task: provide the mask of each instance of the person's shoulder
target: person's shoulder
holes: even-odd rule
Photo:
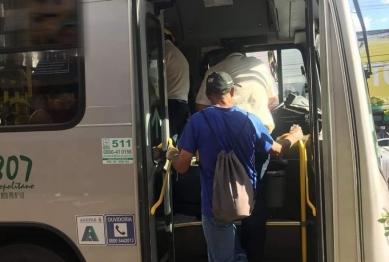
[[[237,114],[241,115],[243,118],[243,116],[248,117],[248,118],[252,124],[253,124],[255,128],[263,126],[263,122],[261,121],[259,117],[254,114],[242,109],[238,107],[234,106],[234,113]]]
[[[210,106],[196,113],[197,114],[202,115],[202,111],[206,114],[209,115],[207,114],[211,115],[215,113],[217,109],[213,106]]]
[[[195,113],[192,117],[194,116],[196,120],[199,119],[201,119],[201,121],[205,120],[204,114],[207,116],[205,117],[219,115],[218,113],[219,113],[217,108],[213,106],[210,106],[200,111]]]
[[[169,40],[166,40],[165,43],[165,53],[174,53],[174,55],[181,55],[181,54],[183,55],[180,49],[173,43]]]
[[[165,53],[168,52],[169,52],[173,49],[174,45],[173,43],[168,40],[165,40]]]
[[[204,121],[204,117],[202,111],[207,112],[209,112],[206,114],[210,114],[210,111],[212,114],[212,110],[209,109],[212,107],[207,107],[209,108],[206,108],[201,111],[197,112],[190,116],[190,121],[195,122],[200,122]]]
[[[265,67],[266,69],[266,64],[261,60],[255,57],[248,57],[246,56],[243,58],[245,62],[249,64],[251,66],[261,67]]]
[[[248,113],[248,118],[250,119],[253,124],[255,128],[262,127],[266,128],[265,127],[263,123],[260,118],[256,115],[252,113],[244,111],[246,112],[247,115]]]
[[[249,61],[253,63],[260,64],[264,64],[263,61],[255,57],[249,56],[242,56],[242,59],[246,61]]]
[[[171,47],[172,48],[176,46],[169,40],[165,40],[165,47]]]

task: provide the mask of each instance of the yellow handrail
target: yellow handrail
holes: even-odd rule
[[[10,105],[17,104],[24,105],[28,107],[30,107],[30,105],[28,101],[19,97],[14,97],[16,98],[12,98],[8,100]]]
[[[170,174],[172,162],[171,160],[168,160],[168,164],[166,170],[164,179],[162,187],[158,201],[151,207],[150,212],[151,215],[154,215],[156,210],[162,203],[166,189],[166,185]],[[173,146],[173,143],[171,138],[169,138],[168,141],[168,147],[171,146]],[[159,147],[157,148],[162,148],[162,144],[161,144],[157,146]]]
[[[298,141],[300,164],[300,196],[301,218],[300,220],[301,224],[301,234],[302,262],[307,262],[307,238],[306,217],[306,207],[307,203],[312,210],[313,215],[316,216],[316,209],[309,199],[308,183],[307,160],[306,148],[306,144],[309,139],[309,136],[308,139],[304,144],[301,139]],[[290,134],[285,134],[278,138],[280,140],[284,139]]]
[[[310,139],[310,134],[309,136],[308,134],[307,139],[304,144],[305,158],[305,168],[306,186],[306,197],[308,206],[310,207],[312,211],[312,215],[316,217],[316,209],[315,207],[310,200],[309,192],[309,188],[308,171],[307,160],[306,149],[306,145],[307,143]]]
[[[301,222],[301,227],[302,255],[302,262],[306,262],[307,260],[307,238],[306,217],[306,188],[305,181],[306,158],[303,156],[306,156],[303,143],[300,139],[298,142],[299,149],[300,163],[300,194]]]

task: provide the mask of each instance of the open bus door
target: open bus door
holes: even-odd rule
[[[138,130],[141,141],[142,151],[139,176],[140,176],[140,195],[143,195],[140,205],[142,206],[142,212],[144,216],[142,232],[143,248],[143,257],[144,261],[174,261],[173,235],[172,214],[170,176],[166,170],[166,160],[164,155],[168,142],[168,130],[165,70],[164,59],[164,51],[163,16],[154,13],[155,10],[152,4],[146,1],[137,1],[137,26],[136,30],[138,41],[138,46],[135,52],[138,62],[138,70],[139,82],[138,87],[139,103],[137,106],[140,113],[142,128]],[[162,185],[166,175],[166,187],[163,193],[163,201],[159,206],[154,204],[161,198]],[[157,208],[155,213],[150,211],[153,206]],[[162,227],[165,230],[158,230]]]

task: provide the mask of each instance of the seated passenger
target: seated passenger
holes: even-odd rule
[[[267,159],[269,154],[276,156],[280,155],[303,136],[302,131],[299,126],[293,128],[287,138],[278,143],[274,141],[260,119],[255,115],[247,112],[233,105],[233,100],[236,85],[228,74],[224,72],[212,72],[206,80],[206,94],[212,106],[202,111],[209,120],[209,124],[201,113],[194,114],[190,119],[178,143],[179,150],[175,148],[168,148],[166,157],[172,160],[172,164],[179,174],[185,174],[189,169],[192,158],[198,149],[201,164],[200,169],[202,216],[202,225],[208,248],[208,260],[215,262],[226,262],[247,261],[245,252],[240,247],[239,239],[237,237],[234,221],[220,221],[215,218],[212,209],[212,203],[214,175],[217,158],[220,151],[219,146],[227,153],[232,149],[249,176],[252,184],[255,189],[258,174],[257,170],[263,170],[254,167],[254,153],[257,152]]]
[[[29,124],[49,124],[51,123],[51,119],[49,114],[45,111],[41,109],[37,110],[36,110],[31,116],[29,120]]]

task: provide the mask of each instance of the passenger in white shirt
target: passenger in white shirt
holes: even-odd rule
[[[165,29],[165,53],[166,67],[167,89],[168,102],[169,122],[170,136],[178,135],[179,137],[183,129],[189,116],[188,95],[190,86],[189,71],[189,64],[187,60],[180,50],[173,44],[174,39],[169,31]]]
[[[271,114],[268,105],[273,103],[277,99],[274,89],[274,80],[269,71],[269,68],[260,59],[245,56],[244,46],[234,45],[230,45],[225,47],[224,53],[227,55],[226,59],[215,65],[206,72],[205,76],[196,98],[196,109],[199,111],[211,105],[205,93],[207,76],[215,71],[223,71],[229,74],[235,82],[243,87],[237,90],[234,98],[234,105],[258,116],[271,134],[274,128],[274,122]]]

